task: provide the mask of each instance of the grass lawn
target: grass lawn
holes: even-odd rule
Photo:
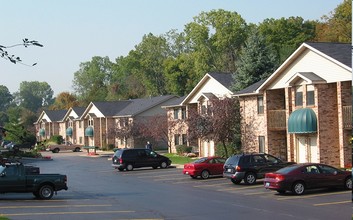
[[[183,165],[183,164],[191,162],[196,160],[197,159],[181,156],[180,156],[176,154],[167,153],[163,155],[166,156],[172,161],[172,164],[179,164]]]
[[[9,218],[2,216],[0,216],[0,220],[9,220]]]

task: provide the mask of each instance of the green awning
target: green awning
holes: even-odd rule
[[[42,127],[39,131],[39,135],[43,137],[44,135],[45,137],[45,129],[43,128]]]
[[[93,127],[87,127],[85,130],[85,136],[92,137],[93,135]]]
[[[73,132],[73,131],[72,127],[70,127],[66,129],[66,135],[68,136],[72,136]]]
[[[288,120],[288,133],[296,134],[296,133],[300,134],[309,133],[316,133],[317,131],[317,118],[315,112],[310,108],[301,108],[303,109],[298,109],[291,113]]]

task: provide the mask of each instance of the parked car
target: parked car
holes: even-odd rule
[[[83,145],[72,144],[71,142],[63,142],[63,144],[59,144],[49,145],[47,146],[46,151],[52,151],[54,153],[59,153],[61,151],[69,150],[75,152],[79,152],[83,146]]]
[[[135,168],[146,167],[151,167],[155,169],[159,167],[162,168],[166,168],[171,165],[171,161],[169,158],[159,154],[149,149],[129,148],[131,149],[123,148],[125,149],[120,149],[116,150],[113,157],[112,158],[112,166],[120,171],[122,171],[126,169],[127,171],[131,171]]]
[[[217,157],[203,157],[190,163],[184,164],[183,174],[190,175],[190,177],[195,178],[199,176],[203,179],[207,179],[208,178],[212,175],[222,175],[223,171],[223,167],[226,160],[225,158]]]
[[[352,175],[350,171],[346,171],[340,170],[331,166],[315,163],[307,163],[303,164],[297,164],[286,167],[279,170],[273,173],[266,173],[264,181],[264,185],[266,189],[275,190],[281,194],[291,190],[294,194],[301,195],[308,189],[321,188],[342,187],[346,189],[352,190]]]
[[[287,166],[294,163],[292,162],[285,162],[278,158],[274,156],[268,154],[260,153],[254,153],[250,154],[237,154],[232,156],[227,159],[224,165],[223,176],[231,180],[235,184],[239,184],[243,179],[246,184],[255,184],[257,179],[261,179],[265,177],[265,173],[273,172],[279,169]]]

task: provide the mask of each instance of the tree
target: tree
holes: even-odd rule
[[[328,42],[334,42],[351,43],[352,39],[352,1],[350,0],[344,0],[344,2],[337,6],[334,11],[330,13],[330,15],[326,15],[322,17],[322,21],[317,24],[316,33],[317,37],[317,41]]]
[[[16,101],[20,106],[29,110],[33,112],[35,112],[41,108],[42,107],[51,105],[53,102],[53,91],[48,83],[46,82],[30,81],[32,82],[24,81],[20,84],[19,92],[15,93]]]
[[[212,115],[210,119],[212,126],[212,137],[215,142],[221,142],[224,148],[225,155],[223,156],[228,157],[227,144],[228,142],[234,147],[240,148],[241,128],[240,129],[241,118],[240,111],[240,107],[238,99],[234,98],[224,98],[222,99],[212,99],[211,101],[212,111]]]
[[[73,87],[78,98],[83,104],[87,104],[92,101],[101,101],[106,100],[108,86],[110,82],[112,74],[112,63],[108,57],[104,57],[94,56],[91,61],[80,64],[80,69],[74,73]]]
[[[56,98],[55,99],[54,103],[49,107],[50,110],[54,110],[69,109],[69,108],[79,106],[79,103],[74,95],[68,92],[63,92],[59,94],[58,94]]]
[[[8,117],[6,113],[6,112],[10,105],[13,99],[13,97],[6,86],[0,85],[0,125],[4,125],[4,123],[8,121]]]
[[[213,131],[213,128],[211,120],[211,116],[208,114],[201,114],[197,112],[197,109],[189,109],[187,121],[188,129],[188,139],[191,140],[196,139],[200,139],[204,140],[210,138]]]
[[[237,70],[233,74],[234,81],[233,88],[234,91],[239,91],[261,80],[266,78],[273,73],[278,66],[278,60],[277,55],[275,51],[266,41],[264,37],[259,33],[257,29],[253,29],[242,50],[240,58],[237,62]]]
[[[27,48],[27,47],[32,46],[36,46],[43,47],[43,45],[34,40],[28,40],[26,37],[24,40],[23,38],[23,43],[16,44],[8,46],[6,46],[0,45],[0,54],[2,58],[6,59],[15,64],[18,63],[29,66],[33,66],[37,64],[36,63],[29,65],[22,62],[21,58],[14,55],[9,54],[7,51],[7,49],[19,46],[23,46]]]
[[[301,17],[293,17],[285,18],[283,17],[279,19],[270,18],[265,20],[258,25],[258,29],[261,35],[266,37],[266,44],[273,45],[277,52],[280,60],[279,62],[283,63],[293,51],[299,47],[303,42],[313,40],[315,39],[315,32],[316,22],[312,21],[306,21]]]

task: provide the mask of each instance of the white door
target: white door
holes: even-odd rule
[[[209,151],[210,153],[209,157],[210,156],[214,156],[215,154],[215,152],[214,141],[210,141],[209,147],[210,147]]]
[[[298,151],[297,152],[297,162],[300,163],[304,163],[308,162],[307,147],[306,143],[307,139],[308,138],[302,137],[298,137],[297,140]]]
[[[318,163],[320,162],[318,149],[317,144],[317,137],[310,137],[308,143],[309,143],[311,144],[307,147],[310,149],[310,162],[314,163]]]
[[[209,152],[208,146],[208,142],[206,141],[204,141],[203,144],[203,156],[206,157],[208,156]]]

